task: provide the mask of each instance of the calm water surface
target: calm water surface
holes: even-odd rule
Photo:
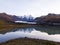
[[[11,29],[4,31],[0,31],[0,43],[10,40],[18,38],[25,38],[23,37],[31,38],[40,39],[53,41],[60,42],[60,27],[58,26],[59,27],[55,26],[42,26],[38,27],[31,27],[21,28],[17,28]]]

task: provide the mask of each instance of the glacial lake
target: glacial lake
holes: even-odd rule
[[[0,31],[0,43],[6,42],[6,41],[19,38],[25,38],[25,37],[29,38],[40,39],[47,40],[51,41],[60,42],[60,27],[58,26],[40,26],[38,27],[30,27],[18,28],[9,29],[5,31]]]

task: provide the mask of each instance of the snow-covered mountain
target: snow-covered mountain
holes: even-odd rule
[[[16,21],[25,21],[30,22],[34,22],[34,19],[31,15],[27,16],[23,15],[25,16],[18,16],[14,15],[13,17],[15,20]]]

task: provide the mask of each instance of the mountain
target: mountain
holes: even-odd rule
[[[14,18],[12,18],[12,16],[8,14],[4,13],[0,13],[0,24],[4,24],[13,23],[14,22]]]
[[[60,14],[55,14],[49,13],[49,14],[45,16],[38,17],[34,20],[38,23],[36,24],[48,25],[60,25]]]
[[[21,21],[22,17],[21,19],[21,16],[12,15],[14,16],[11,17],[15,20],[13,21]]]
[[[29,16],[22,16],[10,15],[6,13],[0,13],[0,24],[3,24],[6,23],[4,24],[9,23],[14,23],[16,21],[22,21],[33,22],[34,20],[32,16],[31,15]],[[4,22],[5,23],[3,23],[3,22]]]
[[[0,13],[0,19],[7,21],[14,21],[14,17],[13,19],[12,16],[5,13]]]
[[[22,21],[33,22],[34,20],[34,19],[31,15],[27,16],[23,15],[25,16],[18,16],[14,15],[12,16],[15,20],[16,21]]]

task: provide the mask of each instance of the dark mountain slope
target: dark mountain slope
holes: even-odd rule
[[[37,23],[38,24],[49,25],[60,25],[60,14],[52,14],[50,13],[46,16],[37,17],[35,20]]]
[[[9,24],[14,23],[15,19],[13,18],[12,17],[12,16],[5,13],[0,13],[0,24]]]
[[[7,13],[0,13],[0,19],[2,19],[8,21],[14,21],[14,20],[11,15],[5,14]]]

